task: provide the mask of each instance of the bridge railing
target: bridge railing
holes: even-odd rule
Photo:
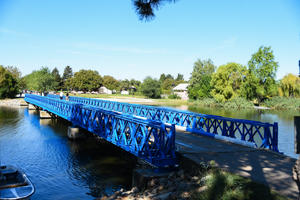
[[[278,152],[278,123],[268,123],[250,120],[236,119],[212,115],[208,115],[173,109],[169,108],[165,108],[135,104],[126,103],[97,99],[70,96],[69,99],[71,102],[75,102],[95,106],[104,109],[125,113],[163,122],[166,123],[184,127],[188,131],[212,137],[216,137],[218,136],[235,139],[252,143],[258,148],[266,148]],[[59,95],[51,95],[52,98],[59,98]]]
[[[57,98],[44,97],[36,95],[26,94],[24,100],[54,114],[70,121],[75,125],[79,126],[101,137],[110,142],[158,167],[175,166],[175,125],[167,125],[157,121],[140,119],[135,117],[114,112],[88,105],[81,104],[74,102],[61,100]]]

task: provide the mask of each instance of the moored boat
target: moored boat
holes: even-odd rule
[[[15,167],[11,166],[0,166],[0,200],[9,200],[24,199],[28,198],[33,194],[35,190],[34,186],[28,178],[25,173]]]

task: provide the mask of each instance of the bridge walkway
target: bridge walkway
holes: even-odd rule
[[[272,189],[289,198],[293,199],[297,199],[298,193],[298,189],[296,184],[292,178],[292,167],[294,166],[296,159],[268,150],[257,149],[244,146],[215,139],[204,136],[197,135],[181,131],[182,132],[177,131],[175,143],[176,143],[177,151],[183,156],[198,164],[203,163],[207,163],[212,160],[214,160],[217,167],[235,174],[250,178],[255,181],[267,185]]]

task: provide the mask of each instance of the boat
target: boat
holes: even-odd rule
[[[34,186],[24,172],[23,172],[15,167],[7,165],[8,166],[0,166],[0,200],[12,200],[23,199],[27,199],[33,194],[35,190]]]

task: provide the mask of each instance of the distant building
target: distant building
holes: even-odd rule
[[[129,91],[123,90],[121,92],[122,95],[129,95]]]
[[[180,83],[180,84],[173,88],[173,90],[174,94],[178,95],[178,96],[182,98],[180,99],[186,100],[190,99],[188,97],[188,89],[187,89],[189,85],[188,83]]]
[[[112,90],[107,89],[107,88],[103,86],[99,88],[99,93],[102,94],[112,94]]]

